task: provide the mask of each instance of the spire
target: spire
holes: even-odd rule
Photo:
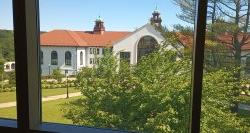
[[[152,25],[161,26],[162,19],[161,19],[160,15],[160,11],[158,9],[158,5],[156,5],[154,12],[153,10],[152,16],[150,20],[150,21]]]
[[[104,23],[103,19],[99,16],[98,17],[95,21],[95,25],[94,30],[93,29],[94,34],[103,34],[105,31]]]

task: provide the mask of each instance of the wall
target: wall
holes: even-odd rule
[[[52,74],[54,69],[58,68],[61,69],[61,73],[64,74],[65,74],[65,70],[68,70],[68,72],[70,75],[75,73],[77,69],[76,70],[77,66],[76,61],[77,57],[76,52],[76,47],[61,47],[45,46],[41,46],[41,51],[43,51],[43,64],[41,64],[42,75],[49,75],[49,73]],[[58,55],[58,65],[48,65],[51,64],[51,53],[52,51],[56,51]],[[70,51],[71,53],[71,66],[65,66],[65,53],[66,51]]]
[[[120,51],[129,52],[131,53],[131,57],[130,62],[132,64],[136,64],[137,62],[137,46],[140,39],[145,36],[150,36],[154,38],[160,44],[164,39],[161,35],[161,33],[156,31],[155,28],[156,27],[151,26],[153,25],[147,24],[146,25],[137,30],[129,36],[126,38],[114,44],[113,49],[114,54],[116,54],[120,52]]]
[[[82,67],[86,67],[86,61],[87,63],[86,58],[86,48],[84,47],[78,47],[77,50],[77,71],[79,71]],[[83,63],[81,66],[80,61],[81,63],[80,59],[80,55],[81,51],[83,54]]]

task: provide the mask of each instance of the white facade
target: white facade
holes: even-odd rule
[[[101,47],[78,47],[66,46],[68,47],[62,46],[43,46],[42,44],[41,49],[42,54],[41,57],[41,65],[42,75],[49,75],[53,73],[53,70],[58,68],[60,69],[62,74],[65,74],[65,70],[67,70],[69,75],[73,75],[75,74],[84,67],[92,67],[97,63],[96,58],[101,58],[103,55],[103,48]],[[114,54],[118,54],[119,56],[119,52],[130,52],[130,63],[132,64],[136,64],[137,62],[137,46],[141,38],[148,36],[149,36],[155,39],[159,45],[164,39],[163,37],[162,37],[160,32],[156,31],[155,27],[150,24],[146,24],[123,39],[113,44],[113,50]],[[53,65],[51,57],[52,50],[57,52],[58,61],[57,65]],[[65,65],[65,54],[67,51],[71,53],[71,65]]]
[[[62,69],[62,74],[65,74],[65,70],[68,70],[69,75],[70,74],[74,74],[76,72],[77,64],[77,48],[75,47],[61,47],[45,46],[41,46],[41,51],[43,54],[43,59],[41,56],[41,69],[42,75],[49,75],[53,73],[53,70],[59,68],[61,71]],[[51,61],[51,53],[52,51],[56,51],[57,53],[58,61],[57,65],[53,65]],[[71,54],[71,65],[65,65],[65,54],[68,50]]]
[[[123,52],[130,52],[131,54],[130,60],[130,64],[136,64],[137,62],[137,52],[138,54],[137,47],[139,42],[142,37],[148,36],[152,37],[156,40],[158,44],[161,44],[164,39],[161,34],[161,33],[155,30],[155,27],[150,24],[147,24],[137,30],[129,36],[122,40],[118,42],[113,45],[113,52],[116,54],[122,51]]]
[[[15,70],[15,62],[11,61],[13,62],[5,62],[4,65],[4,71],[7,72],[11,72]]]

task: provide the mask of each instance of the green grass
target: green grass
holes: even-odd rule
[[[66,88],[57,88],[55,89],[42,89],[42,95],[43,97],[57,95],[66,94]],[[0,95],[0,103],[2,103],[16,101],[16,92],[1,92]],[[69,88],[69,93],[77,92],[79,91],[73,88]]]
[[[65,103],[79,98],[80,97],[74,97],[72,98],[66,99],[62,99],[51,101],[43,102],[42,107],[42,116],[43,122],[64,123],[62,124],[72,124],[72,121],[63,117],[63,112],[61,111],[62,105],[63,104]],[[0,117],[5,118],[16,119],[16,107],[12,107],[8,108],[0,109]]]

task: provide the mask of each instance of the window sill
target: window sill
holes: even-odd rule
[[[40,128],[40,131],[51,132],[68,133],[127,133],[129,132],[116,130],[101,128],[87,127],[86,127],[74,125],[59,124],[53,123],[43,123]]]
[[[0,119],[0,127],[4,127],[13,128],[17,128],[17,121],[15,120],[10,119],[6,119],[2,118],[4,119]]]
[[[100,128],[88,127],[73,125],[60,124],[52,123],[42,123],[40,129],[36,130],[36,131],[40,132],[48,132],[65,133],[127,133],[129,132],[116,130],[102,128],[104,129]],[[1,131],[7,129],[10,131],[17,132],[17,122],[16,120],[4,119],[0,119],[0,127]]]

